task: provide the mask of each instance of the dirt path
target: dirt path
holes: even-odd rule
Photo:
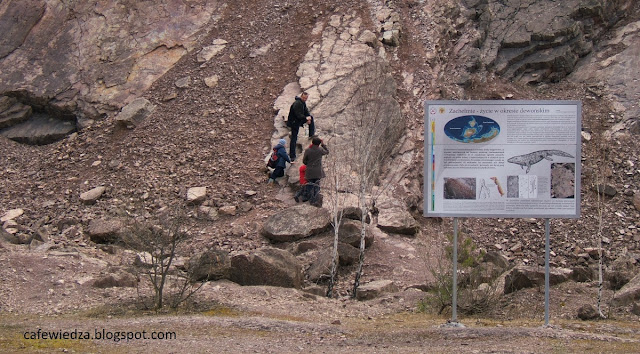
[[[3,316],[0,328],[0,347],[3,351],[50,352],[108,352],[201,353],[278,353],[301,352],[326,353],[334,352],[357,353],[470,352],[541,353],[546,352],[635,352],[640,344],[639,325],[625,324],[622,328],[613,322],[582,324],[567,322],[544,329],[539,323],[495,323],[478,320],[466,320],[464,329],[445,326],[445,320],[422,314],[398,314],[375,317],[347,317],[327,323],[280,317],[266,317],[261,314],[227,313],[221,310],[192,315],[95,318],[84,316],[43,317]],[[74,339],[43,339],[45,332],[52,332],[48,335],[67,336]],[[91,339],[75,339],[84,336]]]

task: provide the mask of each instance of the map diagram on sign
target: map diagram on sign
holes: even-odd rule
[[[497,137],[500,132],[500,127],[497,122],[489,118],[481,116],[468,115],[454,118],[447,122],[444,127],[444,131],[447,137],[455,141],[465,143],[482,143],[487,142]]]

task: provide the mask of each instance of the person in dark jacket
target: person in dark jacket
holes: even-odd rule
[[[292,163],[286,151],[286,139],[280,139],[278,143],[274,148],[277,152],[276,153],[278,157],[277,163],[275,168],[269,177],[268,183],[273,183],[276,178],[284,176],[284,170],[286,167],[286,162]]]
[[[311,146],[306,149],[303,158],[303,163],[307,166],[305,175],[307,180],[307,184],[313,187],[311,195],[310,202],[313,206],[317,204],[320,187],[319,183],[321,178],[326,177],[322,165],[322,156],[329,154],[329,150],[319,137],[313,137]]]
[[[290,150],[290,156],[293,161],[296,157],[296,147],[299,128],[306,123],[309,125],[309,137],[312,137],[315,133],[315,125],[314,120],[309,111],[306,105],[306,102],[309,96],[308,92],[302,92],[301,96],[296,96],[294,101],[291,106],[288,117],[287,124],[291,129]]]

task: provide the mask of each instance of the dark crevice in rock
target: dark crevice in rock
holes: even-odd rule
[[[34,96],[28,92],[21,91],[19,92],[7,92],[0,96],[0,135],[20,143],[31,145],[44,145],[59,141],[77,130],[77,119],[71,108],[57,106],[46,98]]]

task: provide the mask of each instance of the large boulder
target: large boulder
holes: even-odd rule
[[[386,232],[409,235],[414,235],[419,231],[420,227],[418,223],[408,211],[400,207],[391,207],[385,208],[381,207],[378,217],[378,228]]]
[[[638,274],[618,291],[614,294],[613,302],[614,306],[625,306],[630,304],[639,299],[640,299],[640,274]]]
[[[301,288],[303,279],[301,265],[295,257],[290,253],[284,250],[268,247],[249,252],[243,252],[233,256],[231,259],[231,280],[241,285],[265,285],[285,287]]]
[[[192,280],[195,281],[206,281],[226,279],[230,279],[231,269],[231,259],[228,252],[220,250],[209,250],[190,258],[187,264],[187,268]]]
[[[129,128],[133,128],[140,124],[144,119],[152,113],[155,107],[150,101],[144,98],[138,98],[122,108],[121,112],[116,116],[116,122],[119,126]]]
[[[619,290],[633,278],[636,276],[637,272],[636,261],[634,257],[629,255],[623,255],[612,262],[612,263],[605,273],[605,280],[609,282],[609,287],[613,290]]]
[[[525,288],[529,288],[539,286],[544,286],[545,280],[545,272],[544,268],[529,266],[518,266],[505,274],[503,291],[505,295]],[[569,280],[572,272],[570,269],[560,268],[551,268],[549,272],[549,280],[550,286],[556,285]]]
[[[274,242],[291,242],[323,232],[330,226],[331,218],[330,214],[326,209],[314,207],[307,204],[301,204],[282,210],[271,216],[266,220],[263,226],[262,233],[265,237]]]
[[[347,243],[339,242],[338,245],[339,264],[342,266],[348,266],[354,264],[358,262],[360,253],[359,249]]]
[[[354,247],[360,247],[361,237],[361,223],[358,221],[344,220],[338,231],[339,240]],[[366,230],[365,239],[365,248],[370,247],[374,241],[374,237],[371,231],[369,230],[367,225],[365,225]]]
[[[312,282],[317,283],[330,278],[333,259],[333,254],[332,250],[328,249],[318,253],[316,258],[311,264],[306,272],[308,280]]]
[[[356,294],[356,298],[361,301],[373,299],[378,297],[384,294],[389,293],[397,292],[398,288],[392,280],[376,280],[378,281],[373,281],[360,286],[359,287]]]
[[[114,273],[105,275],[95,279],[93,283],[93,287],[100,288],[123,287],[137,287],[138,279],[133,275],[127,272],[119,271]]]
[[[599,318],[600,316],[596,307],[590,304],[585,304],[578,309],[577,316],[582,320],[593,320]]]
[[[94,219],[89,224],[88,231],[88,235],[91,240],[92,241],[99,244],[110,243],[115,243],[122,240],[122,236],[126,231],[126,223],[119,219]]]

